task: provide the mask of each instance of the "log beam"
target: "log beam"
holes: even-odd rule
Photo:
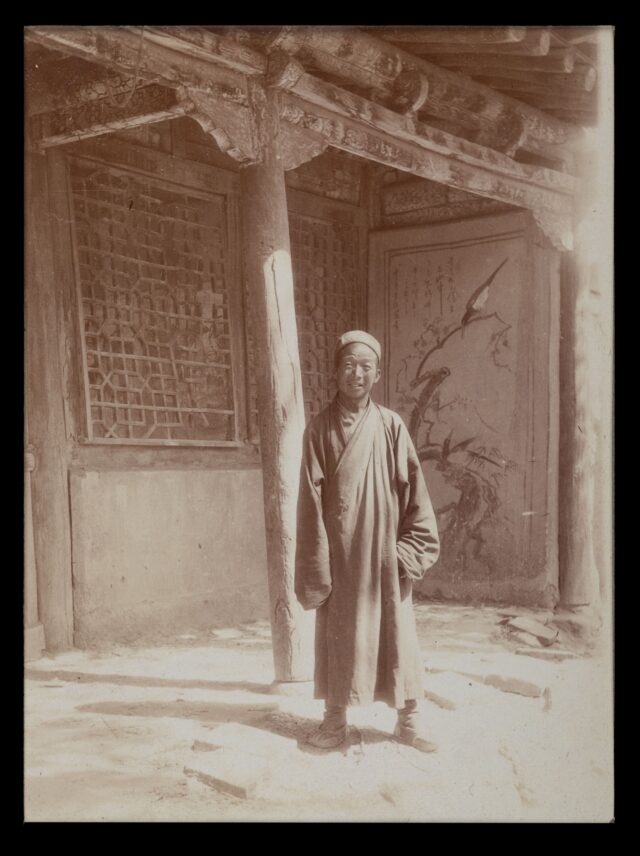
[[[181,84],[207,89],[207,82],[213,62],[228,72],[230,81],[239,81],[242,75],[255,76],[263,73],[267,62],[260,54],[245,46],[196,28],[113,27],[109,26],[91,27],[38,27],[27,27],[24,34],[27,40],[94,62],[127,71],[135,71],[141,76],[155,76]]]
[[[486,55],[478,56],[462,54],[448,56],[444,55],[437,58],[438,64],[450,69],[466,74],[472,77],[483,73],[501,75],[510,71],[520,71],[537,72],[541,74],[568,74],[574,70],[576,63],[576,53],[574,49],[569,48],[559,51],[550,56],[540,57],[525,57],[514,55],[497,56],[493,55]]]
[[[532,72],[517,71],[506,71],[497,75],[493,74],[489,75],[483,72],[478,74],[478,78],[491,87],[499,88],[503,91],[507,90],[516,93],[532,92],[537,94],[570,95],[591,92],[594,88],[597,76],[595,68],[580,68],[569,75],[556,75],[550,76]]]
[[[256,355],[257,383],[267,547],[267,555],[275,677],[278,682],[309,680],[312,676],[310,634],[312,614],[304,614],[295,597],[294,586],[297,496],[303,433],[305,422],[295,309],[285,181],[281,156],[277,90],[254,89],[254,112],[263,155],[261,163],[242,168],[241,179],[244,261]]]
[[[496,43],[490,44],[479,44],[471,42],[467,44],[454,43],[442,44],[429,44],[428,46],[422,45],[426,53],[435,56],[457,53],[489,54],[531,56],[546,56],[549,52],[552,43],[550,30],[546,28],[527,28],[527,32],[523,39],[503,44]],[[412,45],[410,49],[416,49],[416,45]]]
[[[472,26],[450,27],[445,26],[425,27],[385,27],[366,29],[371,34],[390,41],[429,45],[442,43],[462,45],[469,44],[477,45],[518,43],[524,41],[526,34],[526,28],[521,26],[517,27],[476,27]]]
[[[297,57],[305,66],[309,61],[325,73],[334,75],[349,83],[385,92],[392,98],[397,97],[396,81],[404,72],[416,72],[425,82],[428,92],[424,107],[430,114],[503,136],[505,148],[512,151],[514,146],[547,157],[558,157],[560,147],[575,140],[575,128],[464,76],[452,72],[412,55],[393,45],[359,30],[315,28],[284,28],[270,40],[270,49],[277,48]]]
[[[279,48],[298,57],[303,63],[308,59],[325,72],[357,85],[384,92],[392,100],[398,98],[397,79],[404,73],[412,72],[417,77],[406,109],[415,110],[423,106],[433,115],[493,134],[497,144],[512,153],[518,147],[549,158],[562,158],[561,147],[574,139],[574,128],[523,103],[514,100],[468,78],[421,60],[382,40],[353,29],[314,28],[282,28],[269,42],[269,49]],[[124,71],[143,75],[153,75],[176,86],[184,86],[192,98],[194,92],[208,93],[215,99],[226,98],[238,103],[246,99],[247,78],[266,72],[266,58],[242,42],[200,32],[199,28],[148,28],[106,27],[95,28],[31,27],[26,30],[26,39]],[[242,148],[241,140],[235,139],[236,148]]]

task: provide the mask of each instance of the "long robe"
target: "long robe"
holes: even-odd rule
[[[439,557],[439,544],[435,518],[419,460],[408,432],[400,416],[370,400],[364,414],[349,437],[343,432],[337,398],[308,424],[304,437],[298,507],[295,592],[304,609],[317,609],[315,648],[315,698],[326,699],[329,705],[358,705],[380,700],[398,709],[408,700],[423,697],[423,667],[418,644],[412,600],[412,582],[420,579]]]

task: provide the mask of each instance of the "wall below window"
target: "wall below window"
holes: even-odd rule
[[[239,470],[88,471],[72,472],[70,479],[73,554],[74,644],[79,647],[91,647],[107,641],[130,642],[200,629],[227,626],[268,616],[265,540],[261,471],[254,469]]]

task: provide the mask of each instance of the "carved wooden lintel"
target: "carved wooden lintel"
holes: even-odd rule
[[[364,123],[341,118],[316,108],[312,113],[301,100],[290,94],[283,94],[281,116],[284,121],[320,135],[331,145],[358,156],[371,160],[466,191],[521,207],[548,211],[570,215],[572,208],[571,195],[531,184],[529,181],[492,173],[489,169],[469,165],[433,151],[428,151],[416,145],[380,132]]]
[[[42,149],[100,135],[105,133],[153,123],[185,114],[187,105],[175,90],[155,84],[150,84],[83,101],[77,101],[75,105],[34,116],[30,119],[30,137]]]

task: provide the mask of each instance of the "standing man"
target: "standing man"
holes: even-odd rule
[[[305,431],[298,508],[295,591],[304,609],[316,609],[315,674],[315,698],[325,699],[325,720],[308,742],[321,749],[339,746],[347,736],[346,707],[383,701],[399,711],[394,736],[426,752],[436,748],[427,740],[416,700],[423,698],[423,666],[419,650],[412,601],[412,582],[420,579],[439,557],[439,545],[435,517],[415,448],[400,415],[371,401],[370,392],[381,376],[379,341],[364,331],[351,331],[338,338],[335,353],[337,398],[310,422]]]

